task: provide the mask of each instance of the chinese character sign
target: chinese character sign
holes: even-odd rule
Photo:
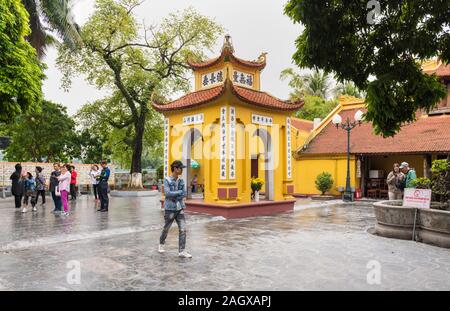
[[[223,82],[224,80],[224,75],[222,70],[218,71],[212,72],[205,74],[203,74],[201,79],[202,87],[202,88],[219,84]]]
[[[292,178],[291,155],[291,120],[288,116],[286,119],[286,171],[287,177],[288,179]]]
[[[220,155],[219,154],[220,166],[220,179],[227,179],[226,166],[227,144],[227,133],[226,135],[227,130],[226,126],[227,122],[227,107],[221,107],[220,118],[220,145],[219,149]]]
[[[273,122],[273,118],[271,117],[254,114],[252,114],[252,123],[255,124],[263,125],[268,126],[272,126]]]
[[[233,71],[233,75],[232,77],[233,83],[238,84],[249,87],[253,87],[254,82],[254,78],[253,74],[244,73],[236,70]]]
[[[183,125],[187,125],[200,124],[204,122],[204,115],[205,114],[201,113],[199,114],[188,116],[183,117]]]
[[[168,176],[169,174],[169,158],[168,154],[169,146],[169,118],[165,118],[164,123],[164,168],[165,176]]]
[[[229,122],[229,174],[229,178],[231,179],[235,179],[235,168],[236,164],[235,147],[236,125],[236,120],[235,107],[230,107]]]

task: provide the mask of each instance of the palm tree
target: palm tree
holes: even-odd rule
[[[36,50],[39,58],[43,58],[47,46],[58,42],[57,39],[49,32],[54,31],[61,38],[64,44],[74,49],[80,43],[79,26],[74,22],[71,10],[71,4],[72,0],[21,0],[29,14],[31,33],[27,39]]]
[[[349,95],[357,98],[361,98],[365,97],[365,93],[358,88],[357,88],[353,82],[349,82],[345,81],[347,82],[337,84],[337,85],[334,90],[334,92],[336,96],[345,95]]]
[[[309,95],[321,97],[325,99],[327,98],[331,90],[331,85],[332,80],[328,74],[326,74],[321,70],[313,70],[312,73],[305,75],[301,75],[293,70],[292,68],[287,68],[281,72],[280,77],[281,80],[290,79],[288,85],[292,88],[292,92],[290,94],[291,99],[295,100],[303,98],[303,95]]]
[[[327,98],[331,89],[331,79],[329,75],[325,73],[321,70],[315,70],[311,73],[302,77],[305,82],[305,92],[310,95],[321,97],[325,99]]]

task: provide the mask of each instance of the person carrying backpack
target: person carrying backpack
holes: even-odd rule
[[[37,211],[36,204],[36,184],[35,180],[30,172],[27,172],[24,182],[24,198],[23,202],[24,206],[22,210],[22,214],[27,212],[28,203],[30,199],[30,202],[32,207],[32,211]]]
[[[179,229],[179,250],[178,257],[191,258],[193,257],[185,250],[186,238],[186,225],[184,211],[185,207],[184,199],[186,195],[185,184],[181,176],[183,168],[186,168],[181,161],[177,160],[171,164],[172,174],[164,179],[164,192],[165,196],[164,205],[165,212],[164,217],[165,223],[161,233],[158,251],[161,253],[165,252],[164,248],[164,244],[171,226],[174,221],[176,221]]]

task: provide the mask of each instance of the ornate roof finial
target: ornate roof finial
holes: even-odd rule
[[[232,55],[234,52],[234,50],[232,42],[231,37],[228,33],[225,37],[224,43],[222,48],[222,52],[226,49],[228,49],[231,53]]]

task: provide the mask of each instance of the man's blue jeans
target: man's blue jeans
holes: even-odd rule
[[[55,211],[62,211],[62,205],[61,196],[56,196],[55,191],[52,191],[51,193],[53,201],[54,201],[55,209]]]

